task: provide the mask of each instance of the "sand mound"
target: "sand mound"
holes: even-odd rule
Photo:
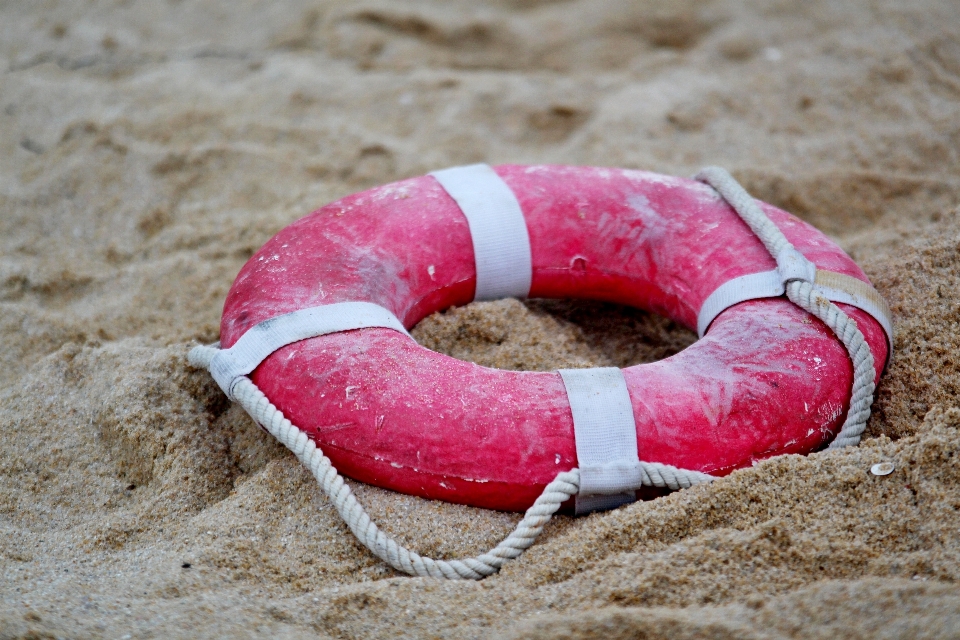
[[[628,5],[591,0],[456,2],[151,1],[0,5],[0,301],[0,571],[0,637],[606,637],[685,638],[956,637],[960,628],[960,534],[960,177],[960,42],[954,2],[638,2]],[[617,165],[685,175],[706,164],[725,164],[758,196],[793,211],[831,233],[863,266],[893,308],[897,324],[895,358],[882,382],[866,440],[858,449],[771,460],[712,484],[587,518],[558,518],[529,553],[483,583],[446,583],[398,576],[360,548],[304,470],[222,395],[209,376],[185,363],[189,345],[216,340],[222,299],[244,260],[278,229],[328,201],[368,186],[467,161]],[[691,343],[691,332],[643,312],[595,303],[510,300],[475,304],[428,318],[413,333],[422,344],[457,357],[512,370],[627,365],[664,358]],[[477,553],[507,534],[519,516],[441,504],[358,485],[356,493],[382,528],[424,554],[453,557]],[[875,478],[868,467],[883,460],[896,463],[894,474]]]

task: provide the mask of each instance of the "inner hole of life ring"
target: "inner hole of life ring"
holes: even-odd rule
[[[623,368],[661,360],[682,351],[697,340],[696,333],[667,318],[635,308],[611,303],[574,299],[538,299],[520,300],[508,298],[494,301],[474,302],[435,313],[423,319],[410,333],[420,345],[448,356],[493,368],[520,371],[550,371],[563,368],[614,367]]]

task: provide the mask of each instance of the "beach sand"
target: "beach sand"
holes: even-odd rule
[[[960,638],[960,139],[960,16],[955,0],[798,2],[544,0],[355,2],[156,0],[0,3],[0,582],[0,638],[262,637],[305,638]],[[896,314],[895,355],[882,382],[861,447],[770,460],[711,484],[586,518],[557,517],[531,551],[482,582],[445,582],[399,576],[358,545],[307,472],[185,359],[191,345],[216,341],[223,299],[242,263],[272,234],[299,217],[348,193],[446,166],[477,161],[620,166],[688,176],[707,163],[727,166],[754,194],[819,225],[859,261]],[[642,312],[603,304],[509,300],[471,305],[426,319],[413,333],[424,345],[489,366],[520,369],[633,364],[666,357],[694,341],[692,332]],[[354,483],[358,497],[381,528],[426,556],[461,557],[482,552],[508,533],[520,516],[426,501]],[[872,476],[871,464],[894,461],[892,475]]]

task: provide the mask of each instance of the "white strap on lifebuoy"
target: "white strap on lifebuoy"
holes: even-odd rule
[[[529,235],[520,205],[514,193],[498,174],[487,164],[475,164],[436,171],[431,174],[457,203],[467,220],[471,234],[476,266],[476,285],[475,300],[493,300],[509,297],[524,298],[529,295],[532,278],[532,262]]]
[[[246,331],[234,345],[228,349],[220,350],[212,357],[209,368],[213,377],[229,398],[234,399],[233,388],[240,378],[250,373],[273,352],[294,342],[326,334],[357,329],[378,327],[389,328],[409,336],[401,321],[389,310],[373,303],[354,301],[307,308],[265,320]]]
[[[642,473],[639,459],[635,419],[626,383],[621,370],[614,367],[558,370],[566,389],[574,422],[575,442],[580,473],[580,485],[576,500],[576,513],[580,514],[598,510],[611,509],[635,500],[635,490],[642,486]]]
[[[876,290],[868,284],[854,277],[835,272],[816,269],[812,277],[795,278],[812,283],[815,291],[833,302],[845,303],[863,310],[874,318],[884,330],[889,348],[887,353],[892,353],[893,347],[892,314],[887,304]],[[749,300],[784,296],[786,283],[792,278],[784,278],[779,269],[756,273],[731,279],[720,286],[705,300],[699,312],[697,327],[699,337],[703,337],[716,317],[730,306]]]

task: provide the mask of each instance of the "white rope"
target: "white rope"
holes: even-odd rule
[[[726,170],[719,167],[706,167],[694,177],[710,185],[724,198],[758,237],[777,262],[786,287],[786,293],[789,300],[821,320],[832,330],[845,346],[853,364],[854,372],[850,404],[845,422],[829,448],[839,448],[858,444],[869,417],[875,388],[875,372],[873,355],[855,321],[815,289],[811,278],[796,277],[802,269],[795,268],[798,252],[779,229],[766,215],[747,192]]]
[[[282,414],[249,378],[241,377],[233,386],[234,398],[255,420],[296,455],[311,472],[357,539],[373,553],[399,571],[415,576],[456,579],[481,579],[498,571],[506,561],[517,557],[532,545],[552,516],[562,504],[579,492],[579,470],[575,468],[558,474],[526,512],[524,517],[511,534],[494,548],[482,555],[462,560],[436,560],[424,557],[404,547],[379,530],[353,495],[349,487],[314,441]],[[713,480],[713,476],[657,463],[641,462],[643,485],[677,490]],[[220,349],[198,345],[189,352],[188,359],[194,366],[207,368]]]

